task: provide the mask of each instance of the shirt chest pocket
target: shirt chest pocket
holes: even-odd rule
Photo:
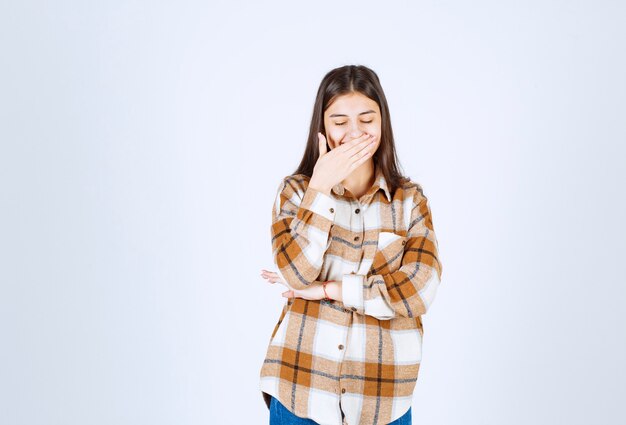
[[[379,233],[372,268],[373,273],[378,274],[383,274],[393,272],[399,269],[401,265],[407,238],[406,236],[393,232],[381,231]]]

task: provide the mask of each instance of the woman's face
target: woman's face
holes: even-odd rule
[[[333,149],[365,133],[375,136],[375,150],[377,150],[380,143],[381,125],[381,118],[380,109],[377,103],[373,100],[358,92],[338,96],[333,103],[324,111],[324,125],[326,132],[326,137],[330,148]]]

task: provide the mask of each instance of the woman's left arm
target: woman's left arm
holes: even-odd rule
[[[433,225],[432,216],[427,198],[420,189],[415,194],[409,227],[400,268],[396,271],[372,275],[345,274],[342,281],[342,293],[343,303],[358,313],[373,316],[381,320],[390,319],[398,316],[412,318],[426,313],[433,302],[442,277],[442,266],[439,258],[438,244]]]

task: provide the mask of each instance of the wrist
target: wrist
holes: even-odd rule
[[[326,284],[326,291],[329,297],[334,300],[341,301],[342,301],[341,290],[341,282],[335,281],[331,281]]]
[[[331,195],[330,194],[332,187],[328,187],[317,182],[313,180],[312,179],[309,183],[308,187],[323,193],[327,195]]]

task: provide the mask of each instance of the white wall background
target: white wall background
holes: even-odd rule
[[[422,184],[430,200],[443,263],[443,281],[433,308],[426,316],[423,361],[414,397],[415,425],[624,424],[626,385],[625,241],[626,73],[626,6],[620,1],[521,1],[317,2],[309,6],[294,2],[6,1],[0,7],[0,424],[267,424],[268,413],[258,390],[258,375],[269,338],[282,306],[281,288],[268,285],[258,274],[272,265],[269,232],[271,206],[280,179],[295,170],[303,151],[316,89],[326,71],[345,64],[366,64],[378,73],[389,100],[400,158],[406,174]]]

